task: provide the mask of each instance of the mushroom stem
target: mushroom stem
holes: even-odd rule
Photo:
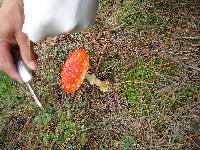
[[[102,81],[99,79],[93,74],[89,75],[91,74],[86,74],[85,78],[91,85],[95,85],[99,87],[102,92],[107,92],[109,89],[109,82],[107,81]]]

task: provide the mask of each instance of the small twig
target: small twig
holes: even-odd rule
[[[180,128],[180,126],[173,122],[170,118],[166,116],[169,121],[176,126],[179,127],[180,130],[186,137],[187,138],[192,142],[200,149],[200,146],[190,137]]]
[[[180,39],[193,40],[199,40],[200,38],[200,36],[197,36],[193,37],[176,37],[176,39]]]
[[[115,31],[119,29],[125,25],[127,23],[124,23],[120,24],[120,25],[115,27],[112,29],[111,30],[111,31]]]
[[[33,115],[31,115],[28,119],[28,120],[25,124],[21,130],[18,134],[18,135],[16,139],[19,139],[27,126],[30,122],[33,117]]]
[[[127,83],[140,84],[144,84],[144,83],[149,85],[153,85],[155,83],[153,82],[148,82],[144,81],[134,80],[135,81],[127,80],[129,81],[124,81],[113,84],[115,85],[119,85]]]
[[[200,146],[190,137],[181,129],[179,130],[190,140],[200,149]]]
[[[150,148],[157,148],[166,147],[179,146],[183,146],[185,144],[178,144],[174,143],[176,144],[170,144],[166,145],[168,144],[164,145],[158,145],[147,147]]]
[[[200,71],[200,68],[198,68],[194,66],[190,65],[188,65],[188,67],[195,70]]]

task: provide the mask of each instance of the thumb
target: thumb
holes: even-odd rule
[[[29,39],[27,35],[23,33],[19,33],[19,35],[18,33],[16,39],[20,49],[21,56],[24,62],[30,69],[35,70],[37,67],[37,54],[35,53],[33,48],[33,44]]]

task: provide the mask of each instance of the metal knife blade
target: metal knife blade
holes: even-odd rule
[[[34,91],[29,83],[30,82],[26,82],[26,84],[30,91],[33,97],[33,98],[38,106],[39,106],[42,111],[44,112],[45,110],[43,106],[40,102]]]
[[[44,107],[43,107],[35,93],[32,88],[30,84],[30,83],[32,79],[32,75],[30,71],[28,70],[21,57],[20,54],[19,48],[14,48],[12,52],[13,52],[13,56],[14,62],[16,66],[17,70],[18,71],[21,78],[24,83],[26,84],[30,91],[33,97],[33,98],[38,106],[39,106],[42,111],[45,111]]]

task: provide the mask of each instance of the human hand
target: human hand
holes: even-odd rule
[[[37,66],[37,56],[33,50],[33,49],[32,45],[30,48],[30,42],[27,36],[27,35],[22,32],[22,28],[24,21],[23,1],[21,0],[4,0],[2,7],[0,9],[0,21],[1,25],[0,30],[0,70],[4,72],[10,76],[11,78],[20,82],[22,81],[17,70],[12,57],[11,51],[14,47],[19,46],[21,56],[24,62],[30,69],[35,70]]]

